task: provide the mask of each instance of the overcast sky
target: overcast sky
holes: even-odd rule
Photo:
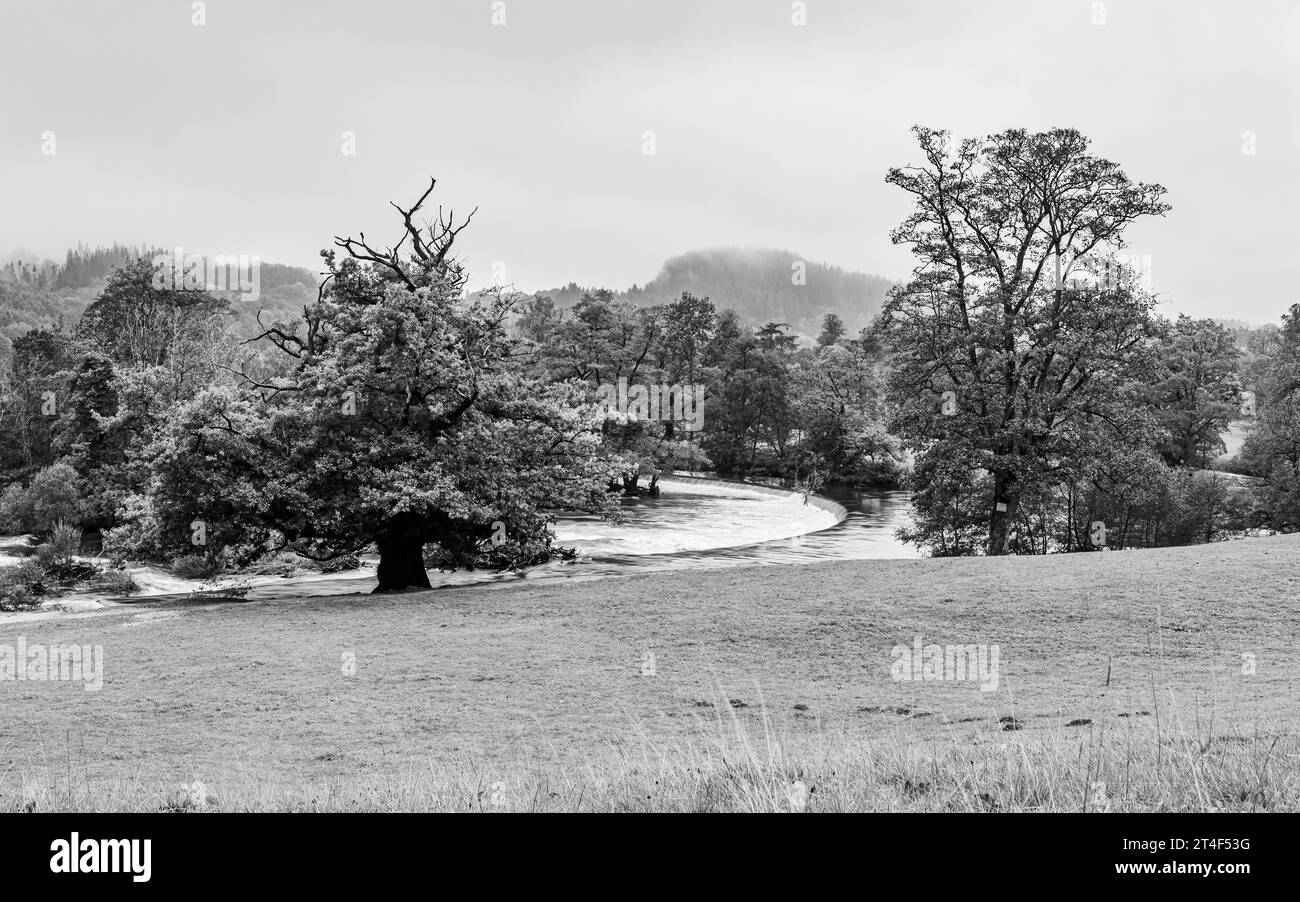
[[[189,0],[4,0],[0,73],[0,259],[19,247],[58,259],[74,243],[147,242],[204,254],[246,254],[319,268],[317,252],[337,234],[362,232],[387,244],[401,233],[387,201],[412,201],[436,175],[436,199],[460,210],[481,209],[462,244],[476,284],[488,282],[499,260],[507,279],[526,291],[570,282],[619,288],[652,279],[665,257],[693,248],[726,245],[777,247],[844,267],[901,279],[911,268],[909,253],[889,245],[888,230],[907,214],[906,196],[883,183],[887,168],[918,159],[908,128],[915,122],[977,136],[1010,127],[1074,126],[1094,139],[1093,151],[1119,162],[1133,178],[1167,185],[1172,213],[1130,231],[1132,253],[1150,255],[1154,284],[1175,312],[1274,321],[1300,294],[1295,212],[1300,204],[1300,2],[1043,1],[962,3],[807,0],[806,26],[793,25],[790,0],[369,0],[365,2],[208,0],[201,27]],[[344,154],[343,132],[355,133],[355,155]],[[55,154],[42,154],[45,132],[54,132]],[[1253,132],[1256,154],[1243,153],[1245,132]],[[643,153],[645,132],[654,132],[654,155]],[[493,25],[494,8],[504,5],[505,25]]]

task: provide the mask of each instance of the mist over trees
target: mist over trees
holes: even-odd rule
[[[894,283],[885,277],[850,271],[805,259],[787,250],[722,247],[686,252],[666,260],[657,276],[646,284],[615,293],[619,298],[636,306],[656,306],[669,303],[686,292],[703,297],[725,298],[727,307],[752,326],[771,321],[785,321],[795,333],[816,337],[828,312],[837,315],[853,335],[869,325],[882,306],[886,293]],[[573,307],[588,290],[573,283],[562,288],[539,292],[561,309]]]

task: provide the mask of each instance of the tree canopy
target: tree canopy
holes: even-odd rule
[[[976,503],[988,554],[1007,554],[1020,502],[1047,479],[1078,473],[1104,452],[1149,428],[1124,389],[1152,372],[1151,347],[1157,333],[1153,298],[1120,266],[1115,277],[1099,278],[1098,260],[1122,247],[1125,228],[1142,217],[1162,215],[1168,208],[1159,185],[1132,182],[1115,163],[1090,154],[1086,137],[1068,128],[1035,133],[1018,129],[954,143],[947,132],[915,128],[923,163],[889,170],[887,181],[913,196],[913,213],[893,232],[893,242],[910,246],[918,261],[911,280],[893,291],[880,319],[879,332],[893,353],[891,384],[898,411],[894,430],[923,449],[918,467],[930,480],[921,491],[921,506],[934,513],[950,504],[973,473],[990,474],[983,498]],[[962,462],[961,474],[948,478],[953,460]],[[926,457],[949,462],[939,467],[929,467]]]

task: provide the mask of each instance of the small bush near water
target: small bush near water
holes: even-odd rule
[[[8,612],[38,607],[47,591],[45,568],[34,558],[29,558],[16,565],[0,568],[0,611]]]
[[[48,542],[38,547],[35,554],[35,559],[42,567],[46,575],[63,584],[71,584],[91,578],[99,571],[94,565],[76,561],[75,556],[80,552],[82,539],[81,531],[75,527],[65,523],[59,523],[55,528]]]
[[[59,588],[67,588],[95,577],[99,571],[94,565],[76,560],[81,545],[82,535],[80,529],[65,523],[59,523],[54,529],[48,542],[38,546],[33,556],[14,566],[0,568],[0,611],[15,611],[38,607],[45,598],[58,594]]]
[[[201,555],[194,555],[178,556],[172,563],[172,570],[178,576],[188,579],[205,579],[214,575],[218,568],[215,562]]]
[[[92,583],[94,588],[113,596],[128,596],[138,591],[140,587],[134,580],[130,573],[124,570],[107,570],[97,575]]]

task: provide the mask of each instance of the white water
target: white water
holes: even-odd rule
[[[744,546],[811,533],[834,526],[838,518],[827,510],[803,502],[800,495],[776,496],[743,488],[660,479],[661,497],[634,500],[635,515],[623,524],[614,524],[591,517],[563,518],[556,523],[556,539],[561,546],[578,548],[580,555],[594,557],[665,554]]]

